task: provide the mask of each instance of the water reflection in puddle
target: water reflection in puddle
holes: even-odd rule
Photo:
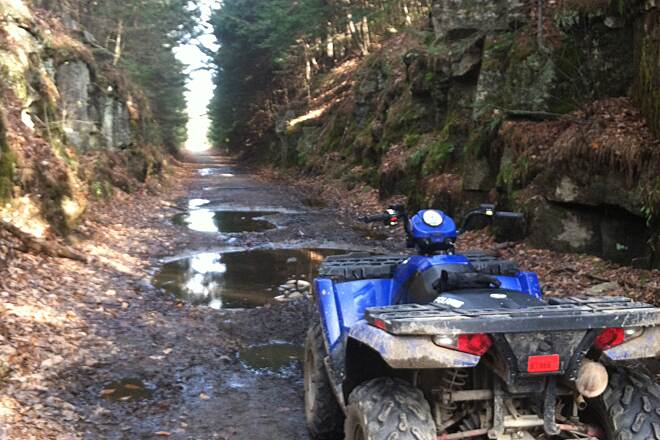
[[[126,379],[112,383],[104,387],[101,391],[101,396],[104,398],[115,401],[125,401],[149,399],[152,395],[152,391],[139,379]]]
[[[293,373],[297,365],[302,361],[304,354],[304,348],[301,346],[279,341],[274,341],[268,344],[249,347],[240,351],[238,355],[241,361],[245,367],[258,373],[273,373],[279,375],[289,375]]]
[[[203,177],[214,176],[231,177],[235,177],[232,169],[228,167],[217,167],[215,168],[203,168],[198,170],[199,175]]]
[[[216,232],[228,233],[247,232],[259,232],[273,229],[276,227],[271,223],[259,217],[275,214],[272,212],[249,212],[227,211],[214,211],[206,209],[194,209],[187,213],[175,215],[172,219],[172,222],[177,225],[187,227],[192,230],[199,232],[213,233]]]
[[[190,199],[188,202],[188,208],[191,209],[196,209],[201,208],[201,207],[210,203],[210,200],[206,199]]]
[[[227,308],[244,308],[264,305],[278,295],[276,287],[293,278],[304,278],[311,280],[316,274],[319,266],[326,256],[346,253],[346,250],[320,249],[280,249],[278,250],[260,250],[226,253],[203,253],[165,264],[154,279],[154,284],[172,294],[195,305],[205,305],[216,309]]]

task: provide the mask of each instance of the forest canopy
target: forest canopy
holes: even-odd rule
[[[213,144],[235,147],[238,141],[260,136],[258,126],[272,125],[275,106],[288,104],[290,91],[308,87],[314,75],[350,57],[368,54],[372,44],[395,26],[410,24],[413,20],[428,14],[430,6],[426,0],[382,0],[374,2],[360,1],[347,2],[334,0],[225,0],[212,16],[212,24],[221,49],[214,55],[216,92],[210,108],[212,121],[211,140]],[[274,90],[277,98],[274,102],[270,98]],[[264,123],[248,124],[256,119]]]

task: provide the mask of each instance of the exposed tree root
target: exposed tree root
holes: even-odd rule
[[[68,247],[55,242],[48,242],[34,237],[24,232],[12,224],[2,220],[0,220],[0,227],[10,233],[21,241],[23,251],[47,255],[53,257],[70,259],[87,263],[88,259],[86,256]]]

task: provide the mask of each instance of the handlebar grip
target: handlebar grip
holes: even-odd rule
[[[392,217],[388,214],[386,213],[384,214],[380,214],[368,216],[361,217],[360,220],[366,223],[384,222],[388,220]]]
[[[524,218],[524,216],[522,213],[512,212],[501,211],[497,211],[495,214],[496,217],[501,218],[506,218],[519,220]]]

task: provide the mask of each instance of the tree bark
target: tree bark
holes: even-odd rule
[[[537,43],[539,49],[544,49],[544,0],[537,0],[538,5],[537,16],[538,14],[537,21]]]
[[[114,56],[113,61],[113,65],[117,65],[121,57],[122,51],[123,26],[123,20],[120,19],[117,28],[115,43]]]

